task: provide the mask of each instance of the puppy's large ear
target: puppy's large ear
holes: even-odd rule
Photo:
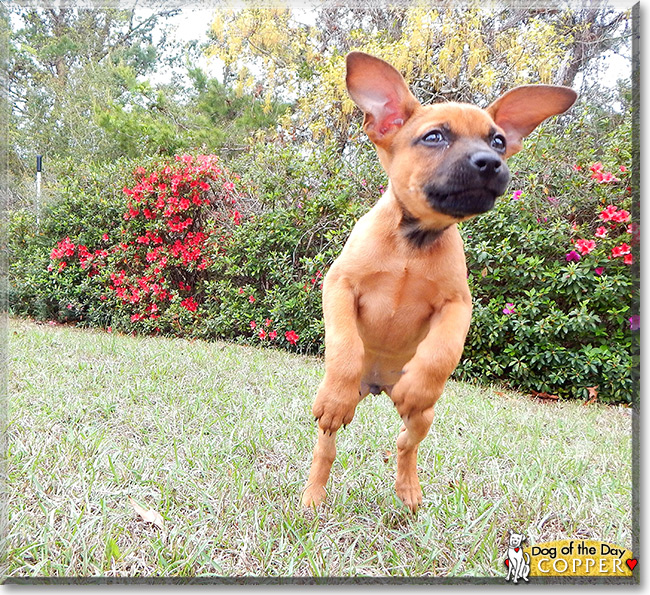
[[[389,142],[393,135],[407,120],[420,104],[410,91],[401,74],[392,66],[383,60],[362,52],[351,52],[346,59],[347,72],[346,83],[349,94],[355,103],[365,114],[364,129],[373,143],[384,146]]]
[[[526,85],[512,89],[490,104],[486,109],[497,125],[503,129],[506,135],[507,144],[506,155],[508,157],[519,151],[522,146],[521,142],[523,138],[530,134],[541,122],[553,115],[561,114],[570,108],[577,98],[576,92],[567,87],[544,85]]]

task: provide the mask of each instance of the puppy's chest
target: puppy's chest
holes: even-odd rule
[[[440,290],[435,281],[430,279],[420,270],[403,266],[392,270],[377,270],[370,274],[364,275],[359,281],[356,289],[357,295],[357,321],[363,334],[368,335],[378,341],[389,340],[393,342],[401,338],[408,341],[419,340],[425,334],[431,317],[441,302]]]

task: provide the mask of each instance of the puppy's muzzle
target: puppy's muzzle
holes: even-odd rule
[[[510,180],[510,175],[507,165],[498,155],[488,151],[478,151],[465,156],[451,168],[451,174],[441,183],[431,182],[425,189],[428,203],[436,211],[460,219],[486,212],[493,208],[496,198],[504,193]]]

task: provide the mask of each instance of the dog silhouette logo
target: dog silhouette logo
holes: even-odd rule
[[[526,539],[525,535],[514,532],[510,529],[509,536],[507,554],[505,559],[505,563],[508,569],[506,581],[511,581],[516,585],[519,579],[523,579],[525,582],[529,582],[530,564],[530,555],[525,552],[522,544]]]

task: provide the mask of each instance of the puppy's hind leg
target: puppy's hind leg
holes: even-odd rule
[[[319,422],[318,437],[313,453],[313,459],[308,480],[302,496],[302,502],[305,507],[319,506],[324,500],[326,495],[325,487],[328,480],[333,462],[336,456],[336,434],[341,425],[345,426],[352,420],[356,406],[362,398],[367,395],[358,390],[331,390],[327,375],[326,375],[314,404],[313,411]]]
[[[332,464],[336,455],[336,432],[330,432],[319,428],[317,442],[314,449],[312,465],[306,487],[302,495],[302,503],[304,507],[318,507],[325,499],[326,495],[326,491],[325,487],[329,477]]]
[[[422,491],[417,472],[417,456],[419,443],[426,437],[434,417],[434,408],[433,406],[423,411],[413,412],[409,415],[402,415],[404,423],[397,440],[397,470],[395,486],[397,495],[411,511],[415,512],[422,502]]]

